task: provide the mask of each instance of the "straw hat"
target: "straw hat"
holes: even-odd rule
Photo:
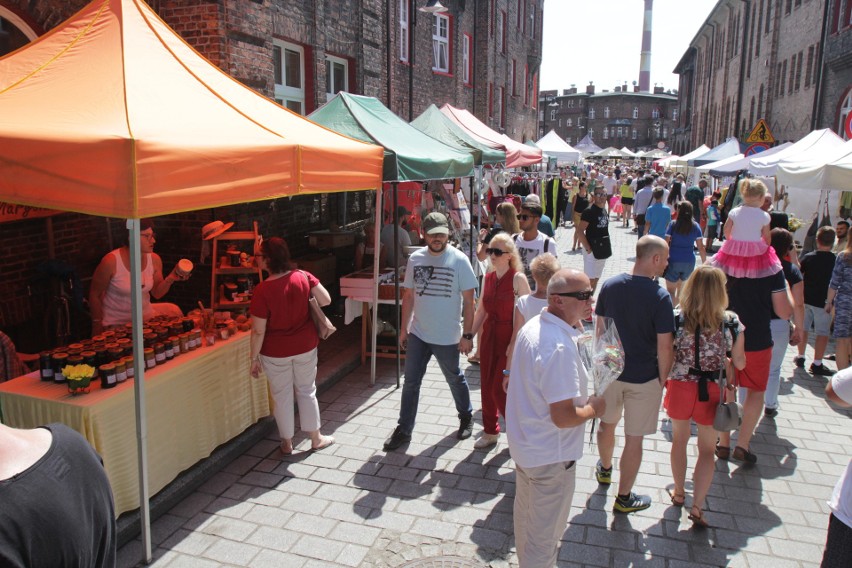
[[[202,229],[202,236],[203,240],[209,240],[218,236],[230,229],[235,224],[232,222],[224,223],[219,220],[207,224]]]

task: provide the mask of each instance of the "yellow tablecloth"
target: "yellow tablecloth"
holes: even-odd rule
[[[249,333],[242,333],[228,340],[184,354],[145,373],[148,443],[149,495],[155,495],[184,470],[210,455],[216,447],[238,435],[261,418],[271,414],[266,380],[251,378],[249,374]],[[113,491],[117,515],[139,507],[137,450],[133,386],[130,380],[106,391],[94,383],[89,394],[71,396],[65,386],[40,381],[36,372],[0,384],[0,409],[5,424],[15,427],[31,428],[54,422],[61,422],[81,433],[102,457]]]

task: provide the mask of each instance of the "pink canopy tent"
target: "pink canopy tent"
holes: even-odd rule
[[[440,110],[450,119],[468,132],[476,139],[492,148],[500,149],[506,151],[506,167],[513,167],[527,166],[542,163],[542,150],[518,142],[503,134],[498,133],[483,123],[468,111],[456,108],[448,104],[444,104]]]

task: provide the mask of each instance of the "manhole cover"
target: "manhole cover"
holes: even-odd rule
[[[405,564],[399,568],[484,568],[483,564],[459,557],[447,556],[442,556],[416,560]]]

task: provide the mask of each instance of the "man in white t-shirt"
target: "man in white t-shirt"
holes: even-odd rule
[[[612,198],[615,194],[615,192],[618,186],[618,180],[614,176],[611,169],[604,178],[602,183],[606,191],[607,196],[607,200],[606,204],[607,214],[610,214],[609,205]]]
[[[852,557],[852,459],[850,459],[844,472],[835,486],[831,499],[828,503],[831,511],[825,549],[822,561],[821,567],[826,568],[838,566],[848,566]],[[852,407],[852,367],[840,371],[831,378],[825,389],[827,399],[841,407]]]
[[[457,439],[468,439],[472,433],[472,408],[468,383],[459,366],[459,354],[468,354],[473,346],[474,291],[478,284],[469,260],[460,250],[448,245],[449,225],[446,216],[435,211],[425,217],[421,225],[427,246],[409,256],[403,284],[402,315],[398,346],[406,351],[404,380],[398,425],[384,445],[385,451],[391,451],[410,441],[417,413],[421,384],[431,357],[435,356],[451,391],[460,422]]]
[[[590,317],[592,293],[589,280],[582,272],[563,268],[553,276],[548,285],[548,307],[524,325],[518,333],[512,357],[511,369],[503,372],[508,376],[506,419],[509,449],[516,466],[516,487],[513,513],[516,548],[520,567],[555,566],[559,539],[565,530],[575,487],[576,461],[583,456],[584,422],[604,414],[606,404],[602,398],[587,395],[588,376],[580,358],[576,342],[582,328],[581,320]]]
[[[525,201],[518,215],[519,225],[522,232],[514,236],[514,241],[518,250],[531,290],[535,291],[535,283],[530,270],[530,264],[535,257],[546,252],[558,257],[556,241],[539,231],[538,224],[542,214],[542,207],[535,203]]]

